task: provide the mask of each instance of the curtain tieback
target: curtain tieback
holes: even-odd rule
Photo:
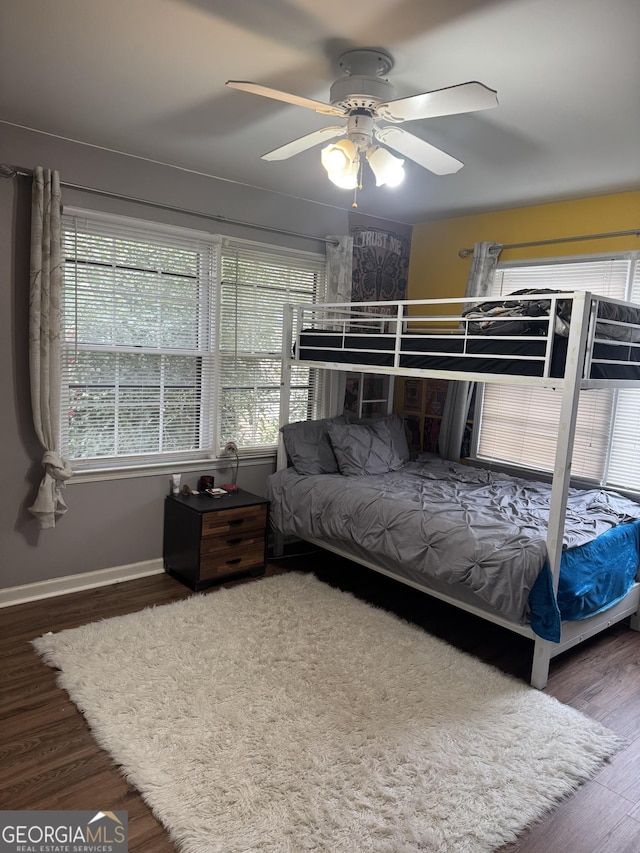
[[[48,450],[44,454],[42,460],[42,464],[47,472],[56,480],[58,485],[62,485],[73,476],[73,472],[66,461],[57,452]]]
[[[55,517],[64,514],[68,509],[60,491],[64,488],[66,480],[70,479],[73,473],[67,462],[54,451],[45,451],[42,460],[45,473],[39,487],[36,499],[29,510],[39,521],[41,529],[51,528],[55,527]]]

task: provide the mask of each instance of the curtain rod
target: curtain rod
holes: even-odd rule
[[[568,237],[510,244],[506,244],[502,246],[502,250],[509,249],[540,246],[605,238],[627,236],[640,236],[640,228],[634,230],[618,231]],[[473,254],[473,248],[461,248],[458,253],[459,257],[466,258]]]
[[[159,202],[151,201],[109,191],[61,181],[60,185],[65,188],[89,193],[118,200],[140,204],[155,208],[194,216],[222,223],[255,229],[327,244],[339,245],[335,239],[320,237],[286,230],[270,226],[246,222],[232,219],[219,215],[206,213]],[[0,177],[11,178],[20,176],[27,177],[33,177],[33,171],[3,163],[0,166]]]

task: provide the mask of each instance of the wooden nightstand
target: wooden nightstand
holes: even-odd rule
[[[245,573],[260,574],[265,570],[268,500],[241,490],[218,498],[213,498],[208,495],[168,496],[165,501],[163,555],[165,571],[197,591],[227,579],[231,576]]]

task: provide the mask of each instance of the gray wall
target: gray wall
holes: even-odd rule
[[[27,509],[34,499],[41,473],[41,449],[32,428],[28,374],[28,290],[30,219],[30,179],[0,179],[0,432],[2,451],[0,495],[0,588],[8,587],[161,558],[163,501],[168,489],[168,475],[79,483],[70,482],[64,493],[69,510],[54,529],[41,531]],[[0,161],[31,170],[36,165],[59,170],[62,181],[239,220],[317,236],[348,233],[348,212],[255,189],[0,124]],[[200,218],[63,188],[63,203],[303,249],[323,252],[324,243],[271,235],[259,230],[217,224]],[[266,476],[274,469],[274,460],[269,459],[241,468],[238,481],[241,486],[263,496]],[[184,475],[184,482],[197,483],[198,471]]]

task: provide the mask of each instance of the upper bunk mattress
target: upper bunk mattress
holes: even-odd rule
[[[547,339],[491,337],[469,338],[455,334],[440,336],[408,333],[401,336],[399,368],[458,371],[539,377],[544,376],[544,358]],[[315,329],[301,330],[297,353],[300,360],[392,368],[394,364],[395,336],[366,333],[341,333]],[[640,345],[603,342],[595,342],[589,379],[640,380]],[[560,378],[564,376],[568,340],[565,336],[554,335],[549,376]]]

